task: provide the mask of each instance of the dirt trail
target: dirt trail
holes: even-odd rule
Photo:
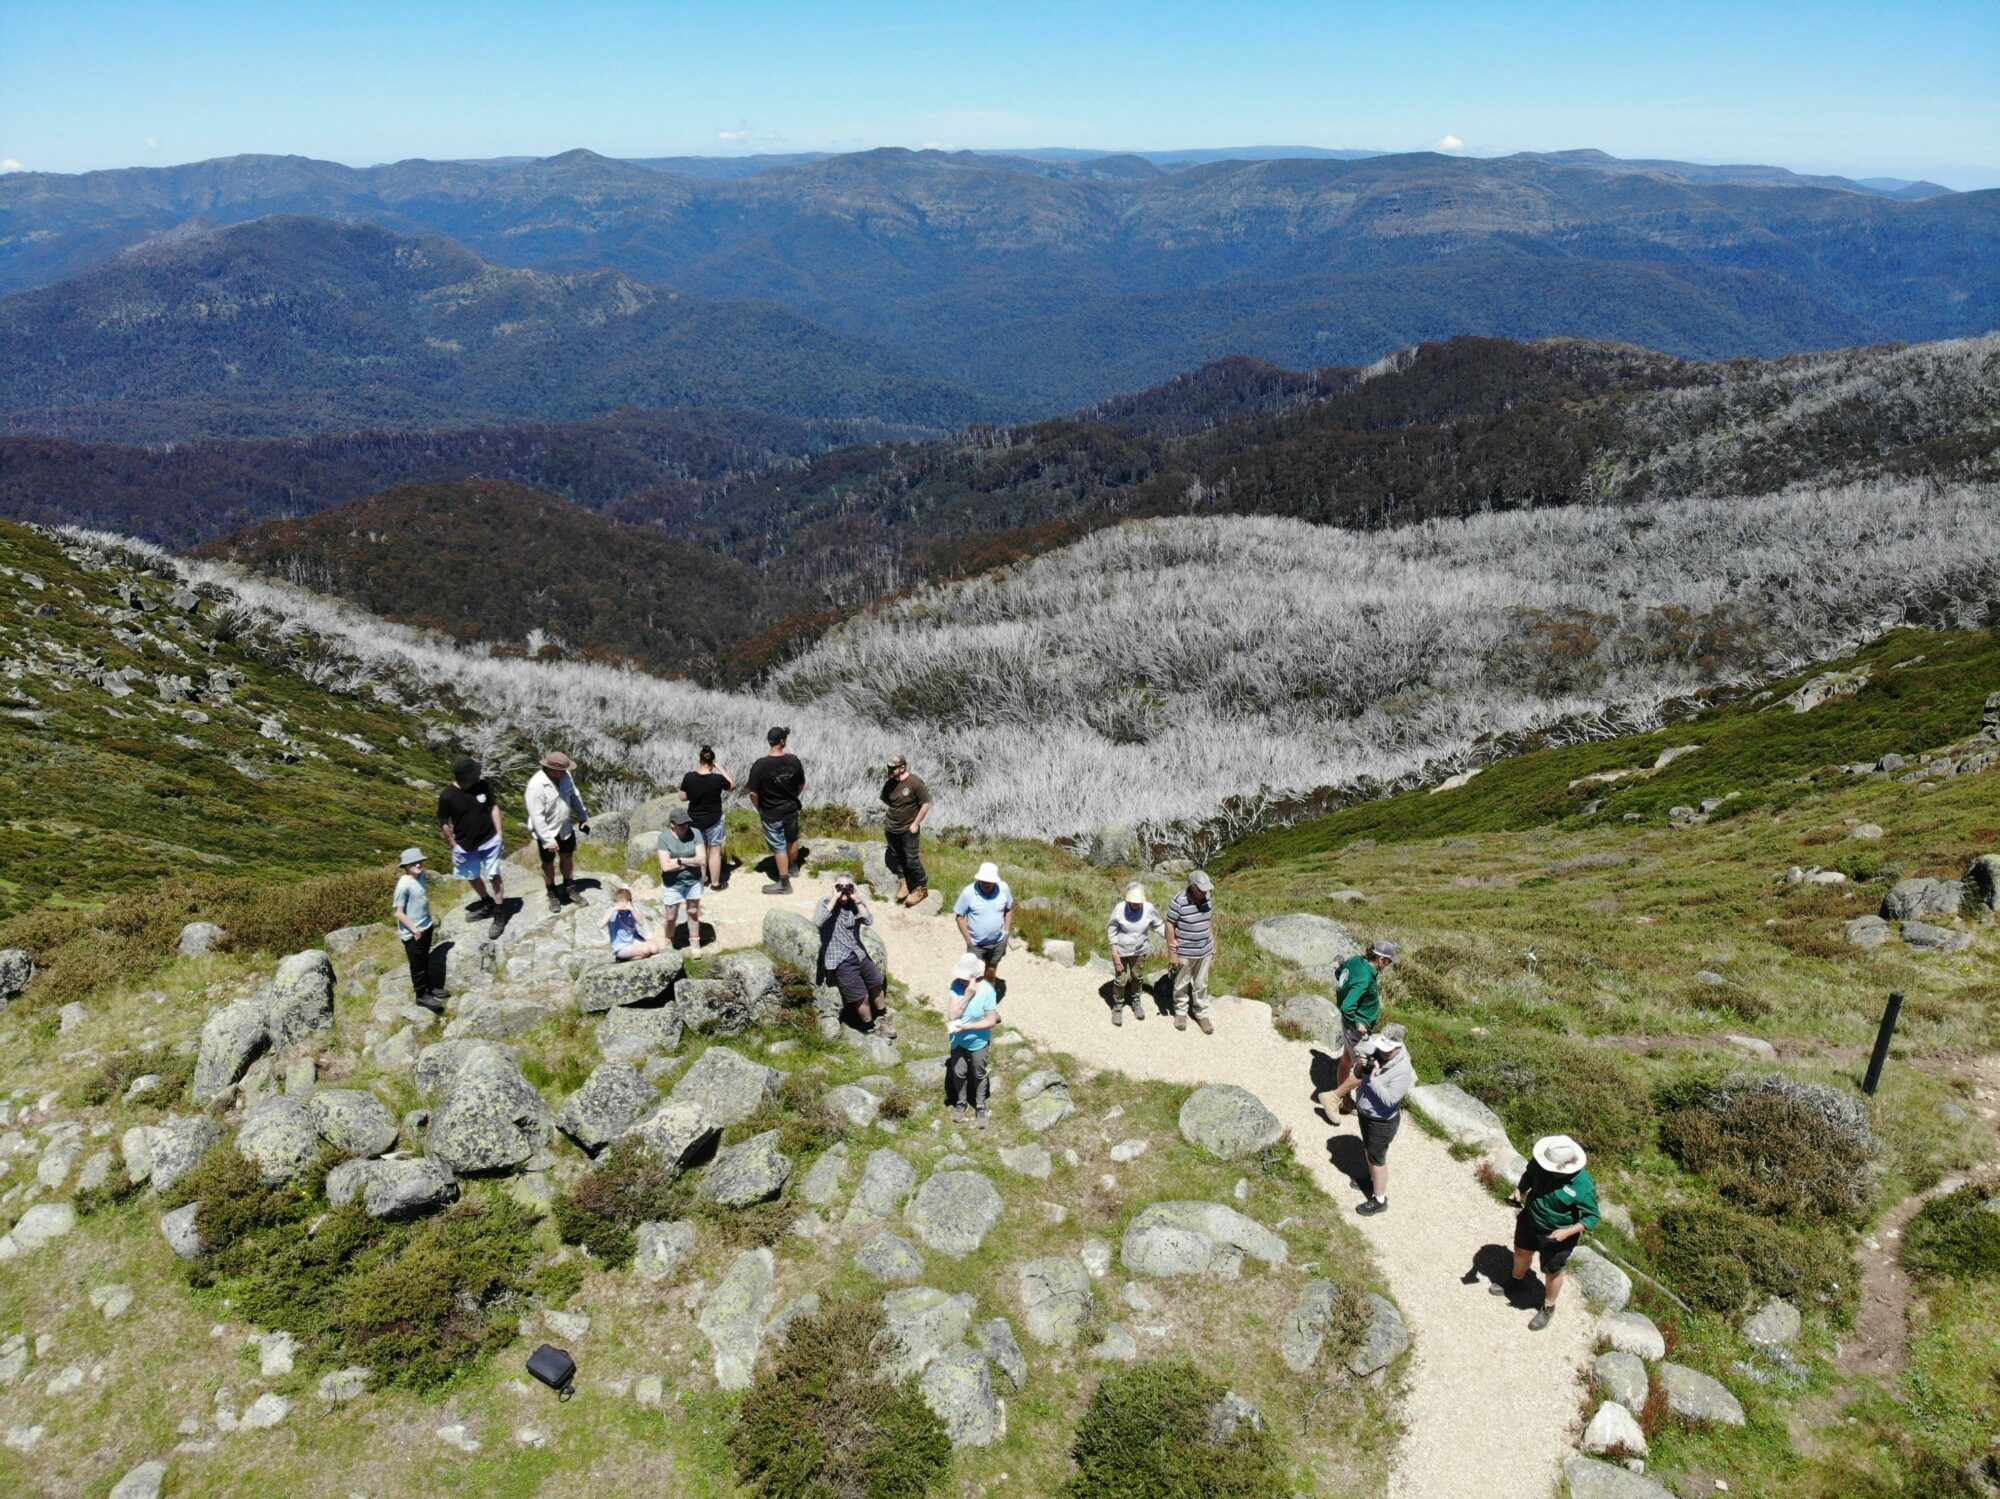
[[[1569,1454],[1580,1407],[1579,1379],[1594,1342],[1595,1316],[1574,1292],[1548,1330],[1529,1333],[1526,1314],[1487,1294],[1486,1282],[1462,1284],[1478,1248],[1509,1243],[1511,1214],[1482,1190],[1470,1166],[1452,1158],[1445,1145],[1411,1124],[1399,1132],[1392,1155],[1391,1212],[1370,1218],[1349,1216],[1365,1237],[1413,1336],[1404,1418],[1407,1426],[1392,1470],[1391,1499],[1484,1499],[1495,1494],[1535,1496],[1553,1493],[1560,1461]],[[1288,1127],[1296,1154],[1331,1200],[1330,1211],[1348,1214],[1361,1195],[1329,1155],[1329,1135],[1346,1138],[1342,1159],[1360,1160],[1353,1121],[1332,1132],[1311,1103],[1314,1047],[1278,1036],[1264,1004],[1238,1000],[1214,1005],[1215,1035],[1176,1031],[1162,1015],[1114,1028],[1099,992],[1103,974],[1057,964],[1017,949],[1003,965],[1006,1024],[1039,1045],[1133,1077],[1186,1084],[1233,1082],[1255,1093]],[[952,921],[875,903],[876,920],[894,972],[917,998],[935,1007],[962,946]],[[765,897],[748,869],[706,911],[725,947],[757,942],[764,913],[773,903],[808,913],[825,888],[810,879],[799,880],[791,897]],[[1006,1108],[1004,1053],[995,1079],[995,1103]]]

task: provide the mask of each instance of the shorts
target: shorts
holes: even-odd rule
[[[1371,1032],[1365,1031],[1358,1026],[1347,1022],[1343,1017],[1342,1026],[1343,1049],[1351,1057],[1357,1045]]]
[[[724,845],[726,838],[726,819],[718,819],[712,826],[704,827],[697,830],[700,834],[702,842],[707,846],[713,847]]]
[[[1544,1275],[1561,1274],[1582,1236],[1560,1241],[1552,1241],[1533,1221],[1524,1210],[1517,1217],[1512,1246],[1517,1250],[1531,1250],[1539,1253],[1540,1266]]]
[[[883,975],[878,965],[864,955],[845,958],[831,975],[840,992],[844,1004],[850,1008],[858,1005],[883,989]]]
[[[453,876],[462,880],[497,879],[501,874],[502,848],[497,842],[482,850],[467,851],[461,847],[453,848]]]
[[[545,841],[537,837],[535,841],[541,858],[545,860],[552,858],[558,853],[573,855],[577,846],[577,836],[574,830],[568,833],[560,835],[552,841]]]
[[[773,853],[786,852],[789,846],[798,842],[800,838],[799,814],[795,812],[779,818],[762,820],[762,826],[767,848]]]
[[[612,949],[613,958],[615,962],[629,961],[628,954],[635,948],[643,944],[642,939],[629,939],[623,942],[613,944]]]
[[[968,950],[978,956],[989,967],[997,967],[1008,952],[1010,941],[1009,935],[1003,933],[998,939],[988,944],[970,943]]]
[[[1399,1111],[1395,1116],[1383,1119],[1363,1114],[1358,1115],[1361,1136],[1367,1161],[1373,1166],[1385,1166],[1388,1149],[1400,1126],[1401,1116]]]
[[[670,909],[681,904],[700,901],[705,893],[705,885],[698,880],[683,888],[672,884],[665,885],[662,894],[664,904]]]

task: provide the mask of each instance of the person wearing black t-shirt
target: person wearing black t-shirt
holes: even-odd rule
[[[454,877],[470,881],[479,899],[467,911],[472,917],[491,916],[495,937],[506,923],[502,857],[502,820],[497,798],[477,759],[465,755],[453,765],[453,782],[438,796],[437,817],[452,854]]]
[[[702,842],[706,877],[709,888],[718,891],[728,888],[724,853],[725,836],[724,797],[735,788],[735,781],[719,766],[713,746],[702,745],[699,754],[699,768],[686,774],[680,784],[681,793],[686,801],[693,829]]]
[[[773,858],[775,878],[761,888],[767,896],[791,893],[791,874],[801,853],[799,819],[806,779],[803,763],[788,751],[788,727],[772,727],[766,737],[771,752],[754,763],[744,788],[758,809],[767,846]]]

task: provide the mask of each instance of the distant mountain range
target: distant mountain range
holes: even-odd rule
[[[565,276],[618,274],[624,281],[512,283],[502,299],[635,298],[655,312],[604,324],[634,334],[566,405],[520,376],[527,366],[490,346],[458,361],[516,369],[453,373],[442,388],[399,342],[392,359],[424,370],[414,385],[463,421],[473,400],[515,416],[558,419],[601,409],[592,399],[722,402],[798,414],[950,421],[976,408],[1014,419],[1073,409],[1233,354],[1297,368],[1364,363],[1391,349],[1461,333],[1608,338],[1701,358],[1978,334],[2000,325],[2000,191],[1935,195],[1763,168],[1620,161],[1590,151],[1486,160],[1419,154],[1192,160],[1202,153],[998,155],[882,150],[812,159],[616,161],[581,150],[537,161],[407,162],[361,170],[300,158],[238,157],[174,168],[0,177],[0,288],[38,288],[34,326],[64,326],[63,342],[27,345],[37,378],[63,385],[44,365],[105,346],[90,305],[104,284],[88,278],[171,251],[171,244],[119,255],[156,237],[278,214],[370,223],[406,236],[448,236],[491,262]],[[704,301],[700,318],[753,368],[738,371],[690,329],[653,394],[632,373],[666,289]],[[355,284],[354,298],[387,297],[379,318],[355,302],[348,330],[404,325],[408,301]],[[843,389],[813,400],[784,384],[801,363],[824,364]],[[373,421],[364,400],[326,411],[327,420]],[[744,301],[780,306],[818,329],[784,325]],[[811,356],[766,364],[768,343]],[[53,405],[17,396],[9,410]]]

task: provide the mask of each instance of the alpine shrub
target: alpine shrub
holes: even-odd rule
[[[1727,1314],[1742,1310],[1757,1296],[1778,1296],[1802,1306],[1843,1306],[1852,1300],[1854,1273],[1843,1243],[1829,1231],[1795,1231],[1729,1207],[1686,1205],[1667,1209],[1641,1237],[1661,1278],[1682,1298],[1702,1309]]]
[[[1496,1109],[1518,1140],[1559,1133],[1577,1138],[1595,1158],[1608,1162],[1627,1157],[1651,1144],[1656,1126],[1651,1098],[1620,1061],[1551,1036],[1491,1038],[1480,1041],[1478,1048],[1445,1053],[1443,1075]]]
[[[1965,1279],[2000,1279],[2000,1201],[1984,1187],[1969,1185],[1926,1203],[1910,1222],[1904,1234],[1903,1263],[1919,1273]]]
[[[1706,1175],[1728,1200],[1757,1213],[1816,1222],[1859,1222],[1865,1217],[1873,1182],[1869,1168],[1875,1146],[1865,1110],[1859,1103],[1825,1085],[1801,1083],[1781,1075],[1757,1077],[1738,1075],[1726,1079],[1700,1104],[1670,1113],[1661,1132],[1664,1147],[1683,1167]]]
[[[770,1499],[918,1499],[939,1489],[951,1475],[952,1451],[944,1425],[908,1383],[888,1380],[880,1370],[888,1351],[886,1319],[878,1303],[845,1302],[793,1323],[779,1352],[744,1397],[729,1445],[737,1477],[749,1492]]]
[[[636,1250],[636,1230],[641,1223],[684,1217],[693,1197],[677,1169],[637,1139],[613,1141],[589,1173],[571,1187],[557,1193],[551,1209],[562,1241],[581,1246],[612,1269],[629,1264]]]
[[[1189,1359],[1145,1360],[1107,1373],[1094,1394],[1073,1442],[1072,1455],[1078,1470],[1066,1490],[1071,1499],[1283,1499],[1292,1492],[1270,1433],[1241,1421],[1229,1436],[1219,1439],[1210,1429],[1210,1411],[1227,1393],[1222,1385]]]

